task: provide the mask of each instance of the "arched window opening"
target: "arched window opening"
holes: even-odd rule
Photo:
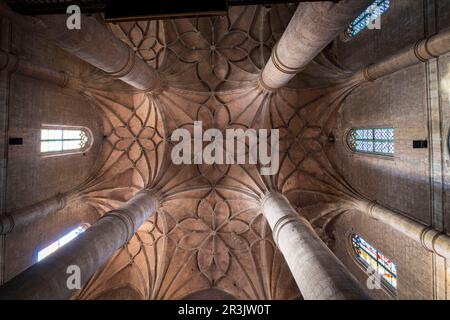
[[[347,136],[347,141],[348,145],[352,151],[363,153],[375,154],[387,156],[394,156],[394,128],[358,128],[350,130]]]
[[[74,239],[81,234],[90,227],[90,225],[86,223],[87,224],[83,224],[72,230],[48,246],[38,252],[37,262],[38,261],[39,262],[47,257]]]
[[[390,0],[377,0],[371,5],[360,15],[352,22],[345,32],[344,38],[348,39],[355,36],[365,29],[374,21],[382,16],[390,7]]]
[[[41,153],[46,154],[59,154],[64,153],[85,152],[90,146],[92,142],[92,137],[88,130],[84,128],[74,127],[56,127],[51,126],[42,128],[41,133]]]
[[[352,244],[356,257],[357,261],[360,262],[365,269],[370,268],[374,270],[381,277],[381,281],[391,292],[395,292],[397,285],[397,265],[389,259],[383,254],[367,242],[360,236],[354,233],[351,238]]]

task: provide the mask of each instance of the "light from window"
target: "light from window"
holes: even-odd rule
[[[87,133],[83,130],[75,129],[41,129],[41,153],[56,152],[62,152],[80,150],[84,149],[87,145],[88,141],[88,137]]]
[[[352,37],[356,35],[366,28],[367,28],[370,23],[378,18],[387,11],[390,7],[390,0],[376,0],[373,4],[366,9],[363,13],[354,20],[345,32],[347,37]]]
[[[74,239],[79,235],[85,231],[89,226],[88,224],[83,224],[60,238],[60,239],[51,244],[45,248],[39,251],[38,254],[37,260],[38,262],[42,260],[56,251],[60,248]]]
[[[347,138],[349,147],[354,151],[358,152],[369,153],[384,155],[393,156],[394,152],[394,128],[362,128],[360,129],[352,129],[349,133]]]
[[[361,237],[355,234],[352,237],[352,242],[353,248],[356,253],[356,257],[364,266],[373,268],[392,288],[397,289],[397,265],[376,249],[368,243]]]

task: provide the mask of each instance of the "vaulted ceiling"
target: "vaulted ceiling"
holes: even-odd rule
[[[149,188],[158,193],[162,206],[156,215],[144,224],[130,242],[113,257],[90,281],[78,295],[80,299],[111,297],[111,292],[133,291],[136,296],[145,299],[177,299],[207,288],[216,287],[237,298],[248,299],[295,299],[301,296],[282,256],[273,241],[269,227],[260,212],[260,199],[269,190],[281,191],[308,217],[324,240],[329,241],[326,228],[333,219],[347,209],[336,203],[341,199],[352,199],[357,193],[337,173],[329,159],[327,148],[334,140],[332,133],[336,113],[342,101],[358,84],[346,81],[348,73],[336,66],[323,53],[286,87],[273,92],[266,91],[258,83],[259,74],[270,56],[272,48],[284,31],[295,9],[296,5],[275,5],[270,8],[259,6],[232,7],[226,17],[131,22],[108,25],[114,35],[129,45],[144,61],[157,70],[163,80],[163,87],[159,92],[138,93],[125,86],[109,83],[101,72],[86,75],[83,93],[102,115],[105,138],[97,174],[84,185],[77,196],[95,207],[100,215],[118,207],[140,189]],[[254,128],[280,129],[280,171],[274,176],[261,176],[256,165],[173,165],[169,156],[174,143],[170,141],[171,132],[179,127],[193,131],[194,121],[203,121],[203,129]]]

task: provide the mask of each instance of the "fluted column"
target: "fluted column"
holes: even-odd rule
[[[85,284],[92,275],[119,249],[128,242],[143,223],[156,212],[158,205],[158,198],[150,191],[145,190],[138,193],[121,207],[106,214],[100,220],[78,237],[42,261],[34,265],[8,282],[0,288],[0,299],[69,299],[75,292],[67,287],[67,280],[69,276],[67,272],[69,266],[78,266],[81,271],[81,285]]]
[[[282,253],[304,298],[309,300],[328,299],[338,300],[343,299],[370,299],[362,287],[317,235],[308,221],[304,218],[298,215],[294,208],[290,205],[288,199],[279,193],[272,192],[263,199],[262,206],[262,211],[272,230],[274,239],[279,249]]]
[[[262,87],[268,90],[274,90],[285,85],[310,62],[335,38],[350,25],[353,19],[363,12],[374,0],[345,0],[338,3],[326,2],[310,2],[300,3],[283,35],[273,49],[271,57],[264,68],[260,78],[260,83]]]
[[[362,82],[373,81],[380,78],[416,64],[425,62],[450,52],[450,28],[443,31],[430,37],[430,38],[421,40],[414,44],[407,47],[395,54],[377,63],[369,65],[357,72],[355,74],[350,80]]]
[[[424,225],[406,216],[384,207],[372,201],[362,200],[356,200],[356,208],[371,218],[379,221],[387,225],[411,239],[421,244],[427,250],[450,260],[450,236],[436,230],[429,226]]]
[[[58,194],[58,195],[25,208],[17,210],[17,211],[0,216],[0,235],[11,233],[14,229],[23,228],[31,225],[35,222],[47,216],[52,213],[56,212],[64,208],[70,197],[67,195]]]

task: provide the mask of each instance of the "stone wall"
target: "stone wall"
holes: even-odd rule
[[[6,98],[1,107],[8,120],[4,129],[7,161],[6,165],[5,190],[2,195],[4,202],[2,212],[10,212],[33,204],[77,187],[92,174],[99,157],[103,139],[103,130],[100,118],[94,108],[78,93],[44,81],[14,73],[6,77],[8,86],[4,91]],[[31,227],[4,237],[0,280],[6,281],[36,262],[37,252],[83,222],[93,223],[96,219],[96,212],[84,205],[75,203],[67,208],[36,223]],[[93,70],[88,65],[32,34],[28,34],[14,26],[11,32],[3,33],[2,37],[10,39],[5,49],[34,64],[57,70],[62,70],[74,76],[79,76]],[[44,157],[40,153],[40,132],[42,124],[52,124],[88,127],[92,132],[94,141],[92,147],[84,154]],[[6,145],[8,138],[23,138],[23,145]]]
[[[341,173],[355,188],[369,198],[436,229],[449,233],[450,229],[449,199],[450,165],[448,143],[450,108],[450,54],[429,62],[411,67],[363,86],[351,93],[342,106],[334,133],[338,141],[333,148],[333,160]],[[399,265],[399,298],[423,299],[446,298],[445,262],[439,257],[432,256],[416,244],[389,229],[381,223],[361,217],[357,212],[339,220],[335,230],[337,254],[358,278],[364,279],[362,271],[349,256],[345,248],[346,235],[353,229]],[[337,54],[339,64],[347,69],[355,70],[382,59],[423,38],[450,27],[450,2],[427,0],[391,0],[391,9],[382,17],[382,30],[365,30],[348,42],[337,41]],[[347,130],[357,127],[393,127],[395,131],[395,153],[393,158],[352,153],[345,142]],[[428,149],[413,149],[413,140],[428,140]],[[388,297],[382,294],[373,294],[378,297]]]
[[[430,212],[430,198],[428,149],[412,149],[412,141],[426,139],[428,134],[427,123],[427,103],[424,65],[418,65],[364,86],[348,97],[342,108],[340,122],[335,134],[339,141],[337,148],[340,170],[352,185],[370,199],[376,200],[380,203],[407,213],[427,224],[431,223]],[[375,156],[351,152],[346,143],[346,134],[349,129],[360,127],[393,127],[395,136],[394,147],[394,157]]]
[[[447,1],[435,0],[391,0],[390,10],[381,17],[381,30],[372,30],[366,29],[362,31],[348,42],[344,42],[336,39],[335,43],[339,64],[344,68],[350,70],[356,70],[364,66],[377,61],[395,53],[400,49],[410,45],[423,38],[428,34],[432,34],[436,32],[450,27],[450,3]]]
[[[390,293],[385,289],[380,289],[368,290],[369,294],[375,299],[433,299],[433,276],[432,255],[428,252],[419,244],[396,232],[381,222],[374,221],[362,215],[357,211],[353,211],[340,217],[335,226],[335,244],[333,250],[338,257],[361,283],[366,284],[369,277],[364,268],[355,258],[350,240],[351,234],[356,234],[360,235],[367,241],[387,257],[397,264],[398,272],[398,286],[396,295]]]
[[[37,222],[30,228],[19,229],[6,236],[5,247],[5,277],[4,281],[7,281],[37,262],[37,258],[38,252],[83,223],[87,223],[93,225],[99,218],[98,213],[90,206],[78,201],[61,210],[56,212]]]

